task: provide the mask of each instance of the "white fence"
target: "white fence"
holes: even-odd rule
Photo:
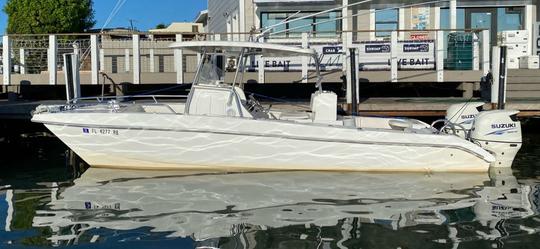
[[[2,62],[3,85],[21,84],[26,81],[32,84],[46,84],[54,85],[63,83],[62,53],[79,53],[81,58],[81,81],[85,84],[102,84],[100,73],[105,73],[122,81],[136,84],[147,83],[152,80],[160,83],[180,83],[189,82],[194,73],[200,58],[199,54],[168,48],[172,42],[180,42],[188,39],[229,40],[241,40],[248,39],[249,35],[213,34],[177,34],[166,37],[155,37],[150,34],[124,34],[115,36],[114,34],[71,34],[67,35],[7,35],[3,37]],[[358,63],[356,68],[361,71],[387,71],[387,81],[399,82],[399,71],[424,70],[435,72],[437,76],[435,81],[444,82],[444,73],[450,70],[479,71],[486,75],[490,67],[490,42],[489,31],[460,31],[470,33],[471,41],[465,51],[456,51],[455,46],[449,49],[449,33],[458,31],[431,30],[422,32],[422,36],[408,34],[412,31],[392,31],[390,37],[374,39],[362,39],[362,37],[374,37],[365,33],[374,31],[342,32],[332,37],[303,33],[298,38],[280,39],[265,39],[265,42],[279,43],[312,48],[318,52],[322,63],[320,68],[324,71],[347,72],[349,67],[350,49],[355,49]],[[301,82],[309,82],[309,72],[314,70],[314,62],[307,58],[266,58],[256,57],[249,62],[249,71],[258,73],[257,82],[264,83],[275,72],[301,72]],[[460,56],[469,56],[470,65],[465,68]]]

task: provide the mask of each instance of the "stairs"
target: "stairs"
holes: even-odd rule
[[[540,98],[540,70],[517,69],[508,70],[507,98]]]

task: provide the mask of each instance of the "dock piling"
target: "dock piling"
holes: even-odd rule
[[[47,51],[48,68],[49,76],[49,84],[52,85],[56,85],[57,83],[57,63],[58,45],[57,36],[55,35],[49,35],[49,47]]]
[[[176,81],[179,85],[184,83],[183,60],[183,53],[182,49],[174,49],[174,65],[176,73]],[[183,40],[183,35],[181,34],[176,34],[175,38],[177,43],[178,42],[182,42]]]
[[[507,67],[507,47],[505,46],[501,46],[500,48],[499,81],[498,88],[497,109],[501,109],[500,110],[505,108],[506,96],[506,89]]]
[[[91,84],[94,85],[98,85],[99,83],[100,62],[100,57],[99,46],[98,35],[93,34],[95,35],[91,35],[90,39],[91,45]],[[103,68],[100,69],[103,70]]]
[[[138,34],[134,34],[133,36],[132,34],[133,50],[133,83],[136,84],[140,84],[141,82],[141,60],[140,35]]]
[[[358,112],[357,90],[357,86],[358,82],[357,77],[357,73],[356,66],[357,68],[356,59],[356,53],[355,48],[349,48],[350,58],[350,67],[351,73],[350,73],[352,81],[351,86],[351,91],[352,105],[351,112],[352,116],[356,116]]]
[[[3,46],[2,44],[3,50],[2,64],[3,66],[3,86],[7,86],[11,85],[11,41],[9,36],[5,35],[4,37],[3,35]]]
[[[399,48],[398,47],[398,35],[397,31],[392,31],[391,34],[391,39],[390,60],[391,74],[390,72],[391,78],[391,82],[398,82],[398,57],[397,52]]]

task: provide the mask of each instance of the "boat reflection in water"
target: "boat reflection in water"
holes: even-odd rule
[[[299,246],[313,248],[326,244],[332,248],[356,248],[367,243],[394,243],[398,246],[406,245],[412,248],[423,243],[441,243],[458,245],[467,241],[498,241],[495,245],[505,239],[517,235],[536,233],[540,231],[540,222],[535,218],[536,226],[505,224],[508,219],[531,217],[538,214],[539,190],[540,184],[518,182],[509,169],[502,169],[485,174],[386,174],[307,172],[285,172],[234,174],[213,174],[203,173],[192,175],[181,173],[171,176],[171,172],[124,171],[91,168],[71,186],[59,189],[45,209],[38,210],[33,220],[33,227],[49,227],[54,232],[48,239],[54,244],[68,244],[75,239],[81,244],[87,240],[100,241],[99,233],[91,233],[97,229],[111,229],[119,233],[149,226],[151,233],[163,232],[168,237],[190,237],[197,246],[227,248],[229,242],[245,248],[263,248],[281,246],[293,248]]]

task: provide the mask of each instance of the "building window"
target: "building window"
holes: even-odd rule
[[[341,17],[341,12],[337,11],[323,14],[312,17],[302,19],[273,27],[271,38],[296,38],[301,37],[301,33],[309,32],[313,32],[314,37],[335,37],[337,31],[341,31],[341,20],[336,20]],[[263,12],[261,15],[261,25],[262,29],[287,21],[307,16],[317,12],[305,12],[301,13],[291,12]]]
[[[117,56],[113,56],[112,58],[112,62],[111,64],[112,68],[111,73],[118,73],[118,58]]]
[[[399,28],[399,10],[397,9],[388,9],[386,10],[380,10],[376,11],[375,16],[375,23],[376,37],[390,37],[391,33],[390,30],[398,30]],[[379,32],[378,30],[385,30]]]
[[[524,26],[522,22],[523,22],[523,8],[519,7],[514,7],[506,8],[502,7],[497,9],[497,31],[516,30],[522,30]]]
[[[164,58],[165,59],[163,55],[158,55],[158,72],[162,73],[165,72],[165,62]]]
[[[524,28],[523,22],[524,16],[523,18],[524,7],[498,7],[496,8],[458,8],[456,11],[457,14],[456,19],[456,28],[459,29],[474,28],[478,28],[479,24],[474,22],[474,20],[470,20],[471,23],[469,27],[466,27],[466,12],[479,13],[484,13],[491,18],[492,13],[496,13],[496,26],[498,32],[502,31],[511,30],[520,30]],[[440,15],[440,21],[441,29],[450,29],[450,16],[448,8],[441,8]],[[487,20],[490,22],[492,20]]]
[[[336,20],[341,17],[342,13],[340,12],[329,12],[315,17],[315,23],[317,23],[315,27],[316,32],[318,37],[334,37],[336,33],[336,31],[341,31],[341,20]]]
[[[441,8],[440,11],[440,28],[443,29],[450,29],[450,12],[448,8]],[[456,19],[456,29],[465,29],[465,9],[459,7],[456,11],[457,16],[455,17]]]

